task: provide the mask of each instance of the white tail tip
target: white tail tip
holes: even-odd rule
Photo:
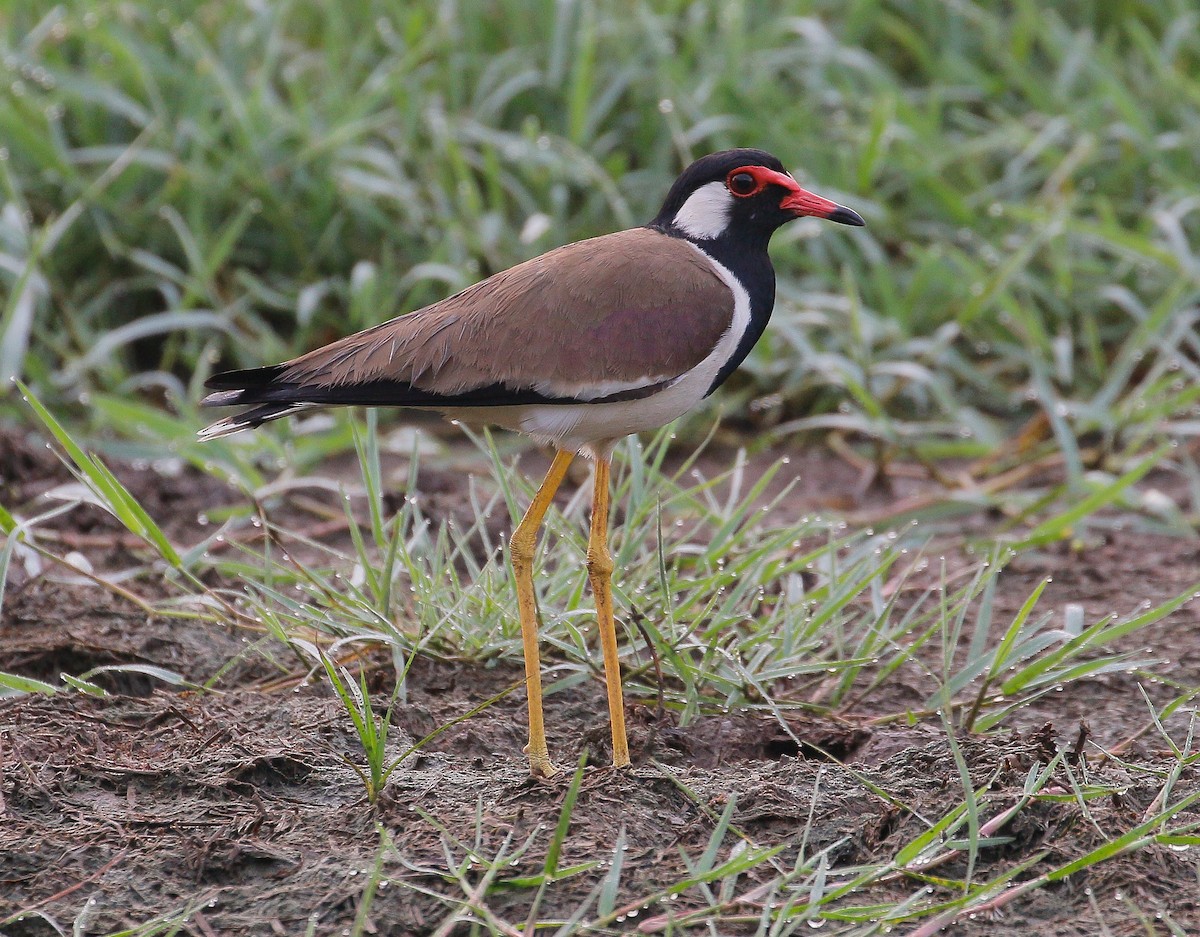
[[[230,417],[211,424],[197,431],[197,438],[204,441],[232,435],[252,427],[249,422],[238,422],[237,417]]]

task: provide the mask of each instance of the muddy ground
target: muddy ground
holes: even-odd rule
[[[109,933],[188,908],[180,934],[348,934],[378,855],[385,869],[362,932],[387,935],[432,934],[482,879],[481,857],[518,852],[483,903],[498,919],[524,926],[535,889],[501,884],[540,873],[570,778],[531,781],[519,753],[524,731],[523,697],[517,692],[442,734],[398,770],[378,804],[369,806],[350,762],[363,761],[345,712],[322,684],[299,685],[300,663],[283,648],[259,646],[260,637],[149,614],[110,592],[63,579],[52,567],[35,574],[12,569],[0,620],[0,669],[50,682],[106,664],[154,664],[213,687],[209,692],[171,689],[152,677],[129,672],[95,678],[113,694],[102,699],[75,692],[0,698],[0,923],[6,937]],[[550,742],[562,765],[591,754],[559,866],[605,863],[552,884],[540,901],[539,918],[561,921],[586,902],[624,842],[614,933],[657,932],[703,902],[696,887],[661,901],[656,892],[679,881],[704,852],[722,811],[734,800],[731,829],[720,851],[779,846],[776,870],[825,848],[835,867],[880,862],[962,801],[962,781],[943,730],[934,722],[875,724],[872,717],[918,704],[924,689],[897,679],[862,708],[843,717],[788,716],[797,743],[770,718],[710,715],[684,728],[657,718],[651,700],[628,701],[633,771],[605,769],[607,737],[603,687],[598,681],[546,698]],[[1033,803],[1000,831],[1006,841],[981,851],[975,877],[990,880],[1023,860],[1041,857],[1018,880],[1047,871],[1140,824],[1162,789],[1165,742],[1152,726],[1139,683],[1158,704],[1200,683],[1200,608],[1186,606],[1120,649],[1149,648],[1160,683],[1121,674],[1079,681],[1034,703],[998,735],[960,740],[975,785],[991,784],[980,812],[993,817],[1016,802],[1030,766],[1064,747],[1073,753],[1064,771],[1119,791],[1082,805],[1070,801]],[[956,924],[958,934],[1065,935],[1200,933],[1200,851],[1151,846],[1032,893],[993,915]],[[1054,576],[1041,607],[1081,603],[1089,619],[1172,598],[1200,578],[1198,540],[1115,528],[1091,541],[1023,556],[1000,580],[996,620],[1010,618],[1040,578]],[[395,753],[520,679],[514,666],[422,661],[413,668],[389,746]],[[780,504],[780,523],[819,507],[868,513],[922,492],[931,482],[901,478],[892,492],[861,488],[859,471],[833,454],[811,450],[792,456],[803,485]],[[197,514],[239,497],[192,470],[165,476],[147,467],[116,467],[174,539],[190,543]],[[28,516],[67,474],[36,440],[12,431],[0,436],[0,504]],[[97,570],[125,569],[139,562],[139,549],[103,512],[85,507],[50,523],[47,547],[82,553]],[[765,862],[724,885],[729,905],[719,933],[753,933],[767,896],[759,887],[773,867]],[[463,475],[422,471],[422,485],[447,513],[463,509]],[[872,903],[903,901],[920,883],[900,877],[861,896]],[[1175,785],[1174,799],[1198,787],[1193,768]],[[462,863],[464,883],[445,878],[446,863]],[[939,871],[952,879],[966,874],[957,858]],[[153,597],[161,586],[143,578],[135,591]],[[1090,739],[1075,758],[1082,725]],[[392,845],[380,854],[380,829]]]

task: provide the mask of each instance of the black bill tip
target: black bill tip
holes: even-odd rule
[[[853,226],[864,226],[866,221],[856,212],[851,209],[839,205],[831,212],[825,216],[826,220],[832,221],[838,223]]]

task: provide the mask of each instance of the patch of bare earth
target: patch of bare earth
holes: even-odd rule
[[[503,850],[520,853],[481,902],[498,919],[523,927],[535,889],[503,883],[541,872],[571,775],[533,782],[523,763],[524,698],[518,691],[442,734],[397,770],[378,804],[369,805],[352,764],[363,759],[341,704],[319,686],[268,690],[294,664],[286,648],[251,649],[260,637],[150,614],[104,590],[38,576],[12,578],[0,621],[0,669],[46,680],[109,663],[161,666],[211,690],[175,692],[135,673],[96,678],[113,696],[97,698],[71,692],[0,699],[0,922],[4,937],[37,937],[64,932],[103,934],[188,908],[183,934],[340,934],[354,922],[370,870],[381,856],[384,883],[374,896],[364,932],[387,935],[429,934],[470,896],[442,874],[449,862],[461,862],[468,891],[482,879],[486,861]],[[733,824],[720,850],[779,847],[780,852],[731,883],[718,932],[753,933],[770,894],[761,886],[803,856],[828,848],[835,868],[884,861],[963,800],[963,782],[943,730],[932,723],[874,725],[871,718],[918,705],[925,689],[898,681],[844,720],[790,714],[787,728],[757,715],[711,715],[683,727],[655,715],[654,700],[630,701],[631,772],[606,769],[608,738],[603,686],[596,680],[546,698],[551,748],[566,769],[586,750],[591,754],[558,867],[599,862],[548,887],[536,916],[547,921],[568,918],[608,873],[619,840],[625,844],[613,933],[655,932],[705,904],[696,888],[661,901],[656,892],[685,878],[731,800]],[[1136,827],[1157,806],[1164,762],[1133,676],[1083,680],[1039,700],[1015,721],[1019,730],[960,740],[973,785],[986,788],[981,814],[993,818],[1018,801],[1030,767],[1072,744],[1084,719],[1104,746],[1125,742],[1122,761],[1104,758],[1094,746],[1061,767],[1051,786],[1070,791],[1070,777],[1119,791],[1081,805],[1071,799],[1030,804],[996,833],[1007,841],[982,849],[973,874],[982,882],[1040,854],[1023,878],[1032,878]],[[1196,854],[1152,845],[1025,896],[988,920],[962,921],[956,932],[983,935],[1077,935],[1157,933],[1154,914],[1165,913],[1187,932],[1200,932],[1200,893]],[[1177,596],[1198,574],[1193,542],[1120,531],[1084,552],[1048,552],[1014,566],[999,581],[997,621],[1016,611],[1039,578],[1053,574],[1045,607],[1080,602],[1091,617]],[[393,754],[520,679],[520,668],[421,661],[411,670],[389,743]],[[1196,611],[1186,607],[1136,639],[1168,662],[1158,671],[1183,685],[1200,686],[1200,629]],[[807,505],[791,498],[780,511],[812,510],[826,499],[857,497],[857,473],[836,458],[811,452],[797,459],[817,498]],[[29,452],[8,452],[7,507],[62,481],[57,465]],[[225,495],[168,479],[157,503],[146,475],[137,494],[183,520]],[[119,566],[126,547],[102,518],[87,533],[110,537],[77,545],[99,565]],[[920,884],[899,876],[856,897],[856,903],[899,901]],[[467,486],[438,475],[434,492],[446,513],[459,509]],[[966,859],[954,858],[936,872],[951,879],[966,876]],[[1175,784],[1173,801],[1198,788],[1194,771]],[[380,829],[392,845],[380,854]]]

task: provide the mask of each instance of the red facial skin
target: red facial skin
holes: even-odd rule
[[[779,205],[782,210],[789,211],[798,216],[812,216],[827,218],[840,208],[836,203],[801,188],[791,176],[760,166],[747,166],[732,170],[726,177],[727,188],[735,197],[744,198],[756,195],[769,185],[777,185],[785,189],[787,193]],[[732,184],[733,178],[740,174],[747,174],[755,180],[755,188],[746,192],[737,191]]]

